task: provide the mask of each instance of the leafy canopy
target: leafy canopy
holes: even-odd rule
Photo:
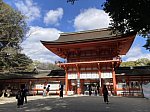
[[[133,66],[131,67],[140,66],[150,66],[150,60],[146,58],[142,58],[135,61],[132,61],[122,62],[120,66],[123,67],[128,67]]]
[[[1,0],[0,1],[0,68],[4,68],[6,71],[6,69],[10,71],[11,70],[16,68],[14,67],[23,67],[28,65],[28,64],[33,61],[30,59],[25,55],[21,53],[21,49],[20,44],[22,42],[25,37],[25,36],[27,29],[28,29],[26,24],[24,15],[23,15],[19,12],[13,9],[8,5],[6,4]]]
[[[150,0],[106,0],[102,6],[105,12],[109,14],[109,15],[112,19],[111,23],[113,31],[118,31],[122,33],[126,33],[133,32],[137,33],[147,38],[147,42],[146,43],[143,47],[144,47],[149,50],[150,50],[150,11]],[[76,0],[67,0],[67,2],[74,4]]]
[[[135,32],[147,38],[147,42],[145,46],[143,46],[150,50],[150,12],[149,14],[150,8],[150,0],[106,0],[106,2],[104,2],[103,7],[104,11],[109,14],[109,16],[114,20],[111,23],[112,27],[113,25],[114,30],[118,30],[123,33],[126,33],[134,31]]]

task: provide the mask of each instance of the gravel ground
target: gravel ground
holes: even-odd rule
[[[143,98],[138,98],[120,97],[109,97],[109,104],[105,104],[103,101],[103,97],[99,96],[64,96],[64,98],[60,98],[57,96],[50,96],[46,97],[38,96],[28,96],[28,103],[23,105],[23,107],[21,108],[17,108],[16,104],[16,100],[14,97],[8,98],[0,98],[0,112],[150,112],[150,100]]]

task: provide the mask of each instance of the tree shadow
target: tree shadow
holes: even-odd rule
[[[2,104],[0,106],[0,112],[48,112],[46,111],[55,112],[59,112],[63,110],[66,110],[67,106],[68,106],[66,102],[62,99],[54,98],[56,99],[52,98],[48,98],[46,99],[31,100],[27,102],[29,103],[23,105],[22,107],[18,108],[17,109],[17,104],[16,102],[12,103]]]

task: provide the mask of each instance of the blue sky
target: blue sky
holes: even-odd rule
[[[88,30],[100,28],[106,28],[108,27],[110,22],[110,18],[102,9],[101,5],[103,4],[104,0],[81,0],[77,1],[74,5],[70,5],[72,4],[65,2],[68,0],[4,0],[4,3],[5,2],[14,8],[22,12],[27,18],[26,20],[30,29],[26,36],[27,36],[27,38],[21,45],[23,49],[23,51],[21,51],[30,57],[30,58],[34,60],[38,60],[42,62],[54,62],[62,59],[52,53],[43,46],[40,42],[40,40],[45,40],[49,41],[58,39],[61,32],[72,32],[84,30]],[[149,51],[147,51],[142,47],[145,43],[145,39],[139,36],[136,36],[136,38],[131,48],[128,53],[124,56],[122,56],[123,61],[132,61],[136,60],[140,58],[146,58],[150,59],[150,55]]]

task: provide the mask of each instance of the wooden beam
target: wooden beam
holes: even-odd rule
[[[68,95],[68,71],[66,66],[64,64],[65,74],[66,72],[65,83],[65,94]]]
[[[80,95],[81,94],[81,90],[80,77],[80,69],[79,64],[76,64],[77,72],[77,94]]]
[[[114,95],[117,95],[116,84],[116,76],[114,68],[114,62],[112,62],[112,70],[113,82]]]

